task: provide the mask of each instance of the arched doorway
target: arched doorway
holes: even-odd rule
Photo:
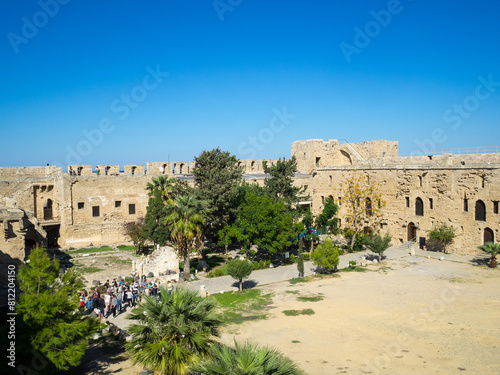
[[[482,200],[478,200],[476,203],[475,210],[475,220],[478,221],[486,221],[486,207],[483,201]]]
[[[494,242],[494,233],[490,228],[486,228],[484,229],[483,244],[485,244],[488,242]]]
[[[410,222],[408,225],[407,238],[408,241],[415,241],[417,236],[417,228],[413,222]]]
[[[51,199],[48,199],[46,203],[44,205],[44,220],[52,220],[53,216],[53,212],[52,207],[53,203]]]
[[[416,216],[424,216],[424,208],[422,199],[419,197],[417,197],[415,203],[415,212]]]

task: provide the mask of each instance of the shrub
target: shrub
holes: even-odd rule
[[[310,253],[305,253],[303,254],[304,260],[310,260]]]
[[[263,269],[266,268],[266,264],[262,259],[259,263],[259,269]]]
[[[224,273],[222,269],[216,269],[214,272],[214,276],[217,277],[225,276],[224,275]]]
[[[383,253],[386,249],[390,247],[390,243],[392,239],[392,237],[388,232],[382,237],[379,232],[370,237],[367,237],[365,241],[368,248],[373,252],[377,254],[379,259],[379,263],[381,262]]]
[[[442,224],[441,226],[432,230],[428,231],[428,235],[430,239],[430,247],[433,247],[446,253],[446,248],[453,242],[456,235],[456,231],[454,227],[449,226]]]
[[[214,277],[214,273],[212,271],[207,274],[207,278],[213,278]]]
[[[313,251],[311,255],[312,260],[313,264],[317,266],[320,273],[327,273],[336,271],[337,267],[339,263],[339,255],[338,248],[333,244],[331,240],[327,238],[324,242],[316,247]]]
[[[264,267],[262,268],[269,268],[271,264],[271,260],[272,259],[268,258],[265,263]]]
[[[354,260],[350,261],[349,260],[349,264],[351,267],[355,267],[357,264],[358,263]]]
[[[291,263],[295,263],[296,259],[295,260],[295,256],[296,255],[292,254],[290,256],[290,261]]]
[[[253,265],[253,269],[256,270],[260,269],[260,266],[258,261],[254,261]]]

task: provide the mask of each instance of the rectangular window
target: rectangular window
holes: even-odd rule
[[[329,177],[330,181],[330,186],[332,183],[332,176],[330,175]]]
[[[78,202],[78,209],[83,209],[84,207],[84,202]]]
[[[407,208],[410,207],[410,198],[409,197],[405,197],[406,201],[406,206]]]
[[[134,215],[136,213],[135,208],[135,204],[129,204],[129,215]]]
[[[320,160],[321,158],[320,157],[316,157],[316,167],[319,167],[320,165]]]
[[[468,212],[468,199],[466,198],[464,198],[464,211],[467,212]]]
[[[121,207],[121,201],[115,201],[115,208],[117,208]]]
[[[100,207],[98,206],[93,206],[92,209],[92,216],[95,217],[99,217],[100,215]]]
[[[433,209],[433,198],[429,198],[429,203],[430,209]]]
[[[498,214],[499,212],[499,201],[493,201],[493,208],[494,214]]]
[[[342,198],[340,197],[338,197],[338,206],[340,207],[342,203]]]

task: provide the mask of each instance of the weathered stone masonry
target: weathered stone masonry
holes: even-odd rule
[[[352,173],[367,175],[371,181],[379,185],[386,205],[383,210],[382,231],[388,231],[394,236],[394,244],[413,239],[420,243],[426,236],[426,231],[442,223],[454,226],[459,234],[451,251],[474,254],[477,245],[498,238],[500,226],[499,206],[500,196],[500,153],[453,155],[449,154],[402,157],[398,155],[398,142],[380,140],[354,144],[348,143],[341,144],[336,140],[309,140],[292,142],[291,152],[297,159],[299,172],[295,179],[295,184],[305,186],[311,197],[310,202],[314,214],[318,214],[323,207],[324,199],[331,196],[340,206],[339,217],[345,222],[339,186],[345,177]],[[51,246],[58,245],[64,248],[122,243],[128,241],[123,232],[123,224],[145,216],[148,199],[146,186],[153,176],[165,174],[171,177],[183,178],[192,183],[193,162],[149,162],[145,165],[126,165],[121,173],[118,165],[99,164],[98,171],[89,165],[71,165],[72,174],[54,166],[40,167],[0,167],[0,222],[4,230],[0,235],[0,251],[23,261],[27,250],[38,242]],[[241,160],[241,165],[245,166],[245,178],[251,182],[263,184],[263,160]]]

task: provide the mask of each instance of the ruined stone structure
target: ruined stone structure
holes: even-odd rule
[[[297,159],[299,172],[295,178],[295,183],[306,187],[311,199],[301,204],[311,206],[314,214],[320,213],[325,197],[331,197],[340,205],[339,216],[345,224],[339,185],[348,174],[354,172],[365,175],[378,184],[386,205],[383,209],[382,231],[390,231],[396,243],[414,239],[423,245],[427,231],[442,223],[454,226],[459,234],[451,251],[465,253],[477,252],[476,245],[498,238],[500,227],[499,211],[500,191],[500,150],[480,153],[403,156],[398,153],[398,143],[382,140],[359,143],[340,143],[336,140],[309,140],[292,142],[291,152]],[[163,174],[192,181],[193,162],[149,162],[145,165],[126,165],[121,172],[119,166],[102,164],[93,169],[91,165],[71,165],[65,173],[60,167],[0,167],[0,221],[4,230],[0,236],[0,252],[23,261],[27,250],[38,243],[66,248],[115,244],[129,241],[123,231],[123,223],[137,220],[145,215],[148,199],[145,187],[152,177]],[[262,184],[264,179],[263,160],[245,160],[240,162],[245,168],[244,178],[251,182]],[[271,163],[277,160],[266,160]]]

